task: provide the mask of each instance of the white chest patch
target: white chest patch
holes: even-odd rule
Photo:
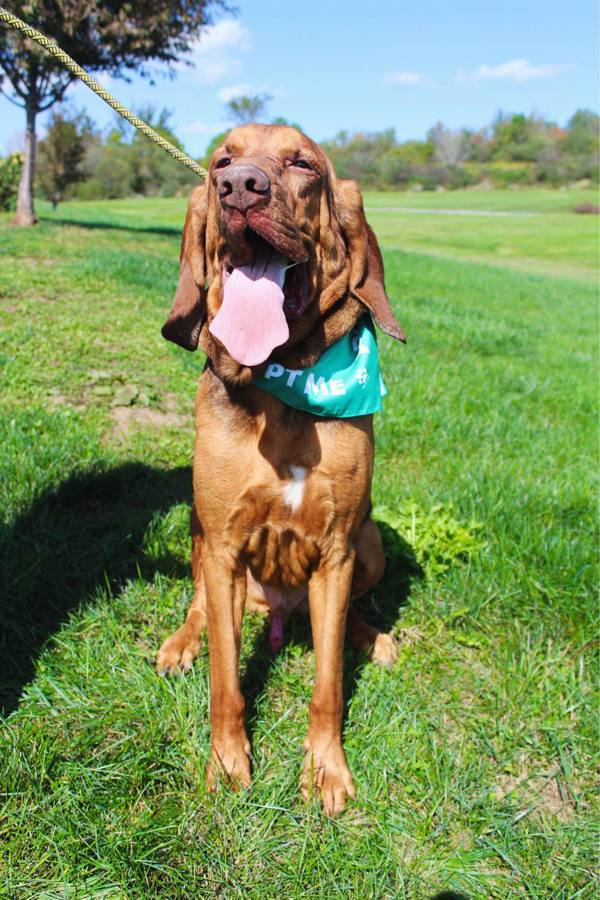
[[[290,481],[286,483],[283,490],[285,503],[289,506],[293,513],[300,507],[303,498],[307,473],[307,468],[303,466],[290,465],[290,469],[292,477]]]

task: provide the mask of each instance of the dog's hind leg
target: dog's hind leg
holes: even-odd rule
[[[353,600],[364,595],[377,584],[383,575],[385,560],[380,532],[375,522],[367,515],[355,539],[356,556],[351,589],[351,599]],[[362,620],[352,605],[347,612],[346,637],[355,648],[368,654],[371,660],[383,666],[390,667],[396,662],[398,654],[397,642],[391,635],[383,633]]]
[[[192,509],[191,518],[192,552],[192,572],[195,588],[194,598],[188,610],[184,624],[170,637],[164,642],[159,651],[156,665],[159,675],[173,673],[179,669],[183,671],[189,670],[200,649],[200,638],[202,633],[206,628],[206,591],[201,562],[203,537],[201,527],[194,509]]]

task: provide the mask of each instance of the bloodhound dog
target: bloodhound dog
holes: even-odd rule
[[[270,616],[272,648],[281,646],[283,625],[290,612],[308,601],[316,665],[301,790],[319,795],[328,814],[337,814],[356,793],[341,742],[343,636],[381,665],[391,665],[398,655],[394,639],[361,621],[350,602],[371,589],[383,574],[384,557],[379,530],[369,514],[374,451],[372,415],[330,419],[293,408],[253,384],[269,362],[293,372],[315,365],[325,350],[345,336],[368,311],[382,330],[400,341],[406,340],[385,295],[382,260],[376,239],[365,218],[360,192],[354,182],[338,179],[326,154],[311,140],[290,126],[249,125],[233,129],[213,154],[207,182],[192,192],[183,231],[179,281],[162,336],[192,351],[199,345],[207,356],[196,399],[196,438],[193,474],[192,565],[195,593],[184,624],[161,647],[156,664],[160,673],[189,668],[198,652],[201,633],[207,626],[210,663],[210,713],[212,742],[206,777],[210,788],[223,775],[235,786],[249,786],[251,770],[238,668],[243,610],[260,610]]]

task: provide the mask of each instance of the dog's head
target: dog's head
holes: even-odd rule
[[[286,126],[250,125],[234,129],[213,153],[207,182],[192,193],[183,232],[179,281],[172,308],[162,331],[164,337],[194,351],[199,341],[224,379],[242,384],[251,378],[251,367],[272,358],[297,367],[312,365],[325,348],[349,331],[367,308],[383,331],[404,342],[404,334],[394,316],[384,290],[382,258],[374,235],[365,218],[360,192],[353,181],[338,180],[327,156],[315,143],[295,129]]]

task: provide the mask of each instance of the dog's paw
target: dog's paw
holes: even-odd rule
[[[341,746],[328,747],[321,750],[312,748],[308,742],[305,745],[305,754],[304,769],[301,781],[301,792],[306,801],[316,794],[322,802],[325,813],[330,816],[340,813],[345,808],[347,797],[354,798],[356,793],[351,773],[346,762],[344,752]]]
[[[159,675],[172,674],[179,670],[185,672],[189,670],[200,649],[200,642],[198,637],[186,623],[182,626],[170,637],[165,641],[158,652],[156,666]]]
[[[381,666],[390,668],[394,665],[398,658],[398,643],[392,635],[380,632],[377,636],[369,654],[371,660]]]
[[[209,791],[215,791],[220,780],[227,782],[234,790],[249,788],[251,781],[250,745],[245,735],[236,740],[230,739],[219,743],[213,742],[211,754],[206,771],[206,781]]]

